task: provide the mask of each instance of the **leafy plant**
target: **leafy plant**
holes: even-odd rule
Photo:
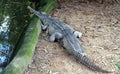
[[[120,74],[120,63],[116,64],[116,65],[119,69],[117,72],[117,74]]]
[[[119,63],[115,65],[118,66],[116,67],[120,68],[120,64]]]

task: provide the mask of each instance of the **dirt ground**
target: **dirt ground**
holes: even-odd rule
[[[87,55],[93,62],[101,67],[106,70],[112,71],[116,71],[116,72],[115,72],[111,74],[116,74],[117,70],[118,70],[116,66],[115,65],[116,63],[120,63],[120,17],[120,6],[116,5],[109,5],[111,4],[106,5],[92,2],[90,3],[83,3],[78,1],[80,0],[74,0],[70,2],[70,1],[61,2],[61,9],[56,8],[52,13],[52,16],[55,18],[59,19],[64,22],[68,24],[76,30],[81,32],[83,33],[82,38],[79,39],[81,43],[81,44],[84,48]],[[32,60],[23,74],[103,74],[101,73],[100,73],[92,71],[83,65],[79,63],[77,63],[75,59],[64,50],[57,42],[51,43],[44,40],[42,36],[45,34],[40,35],[39,40],[36,47]]]

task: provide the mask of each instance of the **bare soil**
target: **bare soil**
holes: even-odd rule
[[[111,74],[117,74],[118,69],[115,64],[118,63],[120,63],[120,6],[116,4],[115,5],[111,4],[109,4],[107,5],[94,2],[88,3],[83,3],[78,1],[80,0],[74,0],[70,1],[65,1],[60,3],[61,7],[60,9],[56,8],[52,13],[52,16],[68,24],[76,30],[82,32],[83,34],[81,38],[79,39],[81,43],[81,44],[84,48],[87,55],[94,63],[98,65],[105,70],[113,71],[115,72]],[[26,69],[23,74],[103,74],[101,73],[92,71],[83,65],[79,63],[77,63],[75,59],[70,55],[56,42],[53,43],[45,41],[43,38],[43,35],[45,34],[40,34],[39,40],[36,47],[32,60]]]

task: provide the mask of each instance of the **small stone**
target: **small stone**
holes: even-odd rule
[[[29,64],[28,67],[28,68],[35,69],[37,67],[33,64]]]

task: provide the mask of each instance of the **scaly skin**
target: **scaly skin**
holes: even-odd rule
[[[82,45],[81,47],[79,40],[75,37],[78,36],[79,38],[80,33],[75,34],[75,30],[68,25],[58,20],[54,19],[47,15],[43,13],[36,11],[30,7],[28,5],[28,9],[41,19],[41,20],[44,25],[43,29],[47,29],[48,27],[48,31],[50,36],[50,41],[53,42],[56,40],[60,43],[60,45],[64,47],[68,52],[69,53],[75,57],[78,61],[86,66],[91,69],[98,72],[108,73],[112,73],[109,71],[107,71],[102,69],[98,66],[94,64],[94,63],[89,60],[89,58],[88,58],[84,55],[84,51],[82,47]]]
[[[94,71],[106,73],[112,73],[109,71],[103,70],[103,69],[96,65],[92,62],[91,62],[89,58],[84,55],[83,55],[79,52],[77,48],[79,47],[79,49],[83,49],[81,45],[79,44],[79,40],[71,33],[68,32],[68,30],[66,31],[65,29],[63,35],[65,36],[60,40],[59,41],[62,47],[63,46],[68,52],[68,53],[72,54],[77,60],[79,62],[83,64],[90,69],[92,69]]]

